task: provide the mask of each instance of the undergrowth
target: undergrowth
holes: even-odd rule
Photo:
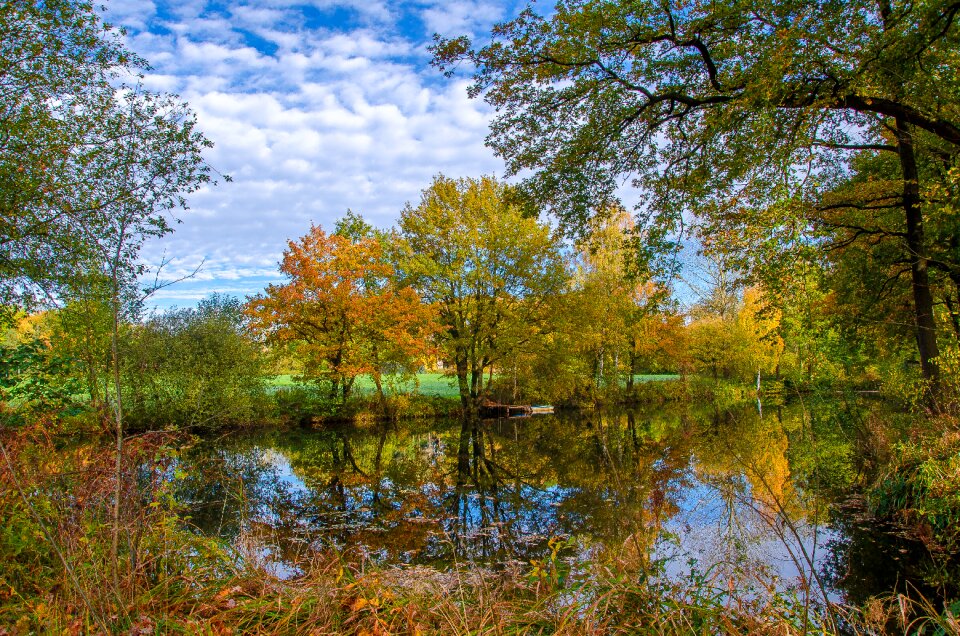
[[[412,634],[701,634],[902,633],[957,634],[957,604],[940,608],[922,598],[899,596],[873,600],[858,609],[825,603],[817,591],[799,588],[783,590],[758,580],[748,585],[735,585],[718,574],[692,567],[684,574],[669,574],[665,563],[570,562],[564,542],[553,541],[549,555],[539,561],[496,569],[463,562],[443,571],[422,567],[376,566],[356,555],[305,549],[295,578],[282,581],[247,542],[228,543],[196,533],[171,493],[180,478],[177,453],[191,441],[183,434],[145,434],[127,439],[121,478],[120,551],[114,560],[110,547],[114,490],[113,451],[107,443],[76,443],[49,433],[50,425],[39,424],[0,431],[0,517],[0,634]],[[928,524],[939,542],[956,540],[950,485],[941,479],[956,467],[956,438],[945,434],[936,447],[904,445],[895,476],[907,484],[887,489],[889,514],[902,509],[915,528],[919,519]],[[933,502],[945,493],[947,504]]]

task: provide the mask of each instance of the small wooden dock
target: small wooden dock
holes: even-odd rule
[[[490,401],[484,401],[479,408],[480,417],[493,418],[524,417],[536,414],[544,414],[553,413],[553,407],[542,405],[514,405],[497,403]]]

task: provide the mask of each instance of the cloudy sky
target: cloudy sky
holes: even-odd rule
[[[452,177],[503,174],[503,165],[483,144],[491,112],[482,101],[467,99],[465,81],[447,79],[429,65],[432,34],[485,36],[494,23],[514,16],[522,2],[513,0],[250,0],[243,2],[212,2],[204,0],[109,0],[106,19],[127,29],[128,46],[153,65],[144,82],[149,89],[179,94],[196,112],[201,129],[217,145],[206,155],[211,166],[234,180],[194,194],[173,235],[148,247],[144,255],[148,261],[171,260],[164,274],[175,277],[204,264],[196,278],[159,291],[153,302],[159,307],[189,306],[215,290],[236,295],[255,293],[278,278],[277,263],[288,239],[303,236],[312,222],[327,228],[349,208],[379,227],[392,226],[406,201],[416,202],[433,175],[441,172]]]

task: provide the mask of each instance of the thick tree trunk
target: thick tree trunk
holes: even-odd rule
[[[471,398],[474,405],[478,404],[479,398],[481,392],[482,376],[482,369],[474,365],[471,370],[470,385],[471,388],[470,393]]]
[[[939,354],[937,343],[933,299],[929,284],[928,261],[926,257],[922,212],[920,207],[919,180],[910,125],[899,118],[896,121],[896,134],[898,150],[903,176],[903,206],[906,218],[907,244],[911,266],[911,272],[916,328],[916,336],[923,376],[934,385],[938,382],[939,373],[935,360]]]
[[[386,399],[384,390],[382,384],[382,378],[380,372],[375,372],[371,374],[374,381],[378,396],[382,406],[386,406]]]
[[[462,406],[465,413],[469,413],[472,407],[471,401],[470,388],[468,380],[468,374],[469,370],[467,360],[458,354],[455,361],[458,383],[458,387],[461,399]]]

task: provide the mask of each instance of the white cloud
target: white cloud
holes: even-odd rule
[[[496,3],[483,1],[399,3],[315,0],[309,4],[320,10],[348,9],[357,20],[347,24],[330,21],[309,27],[300,2],[277,0],[228,5],[229,9],[213,9],[201,0],[172,0],[138,10],[136,2],[113,0],[111,19],[131,25],[128,44],[155,66],[144,82],[148,88],[179,93],[197,113],[200,128],[216,145],[206,156],[211,165],[234,180],[194,194],[174,234],[149,246],[144,256],[156,264],[163,254],[176,257],[165,269],[167,278],[184,276],[204,260],[203,271],[183,291],[192,298],[211,291],[256,292],[277,273],[276,266],[288,239],[301,237],[313,222],[329,228],[349,207],[380,227],[392,226],[407,201],[415,202],[437,172],[458,176],[502,173],[502,165],[483,144],[491,112],[484,103],[466,98],[466,82],[446,80],[427,65],[426,40],[431,30],[481,28],[504,15]],[[396,24],[402,15],[419,17],[424,32],[402,32]],[[155,302],[187,299],[169,288]]]
[[[476,34],[482,31],[487,31],[492,24],[503,19],[505,12],[504,3],[487,0],[436,0],[422,12],[422,16],[428,30],[446,36],[456,35],[465,33]]]

